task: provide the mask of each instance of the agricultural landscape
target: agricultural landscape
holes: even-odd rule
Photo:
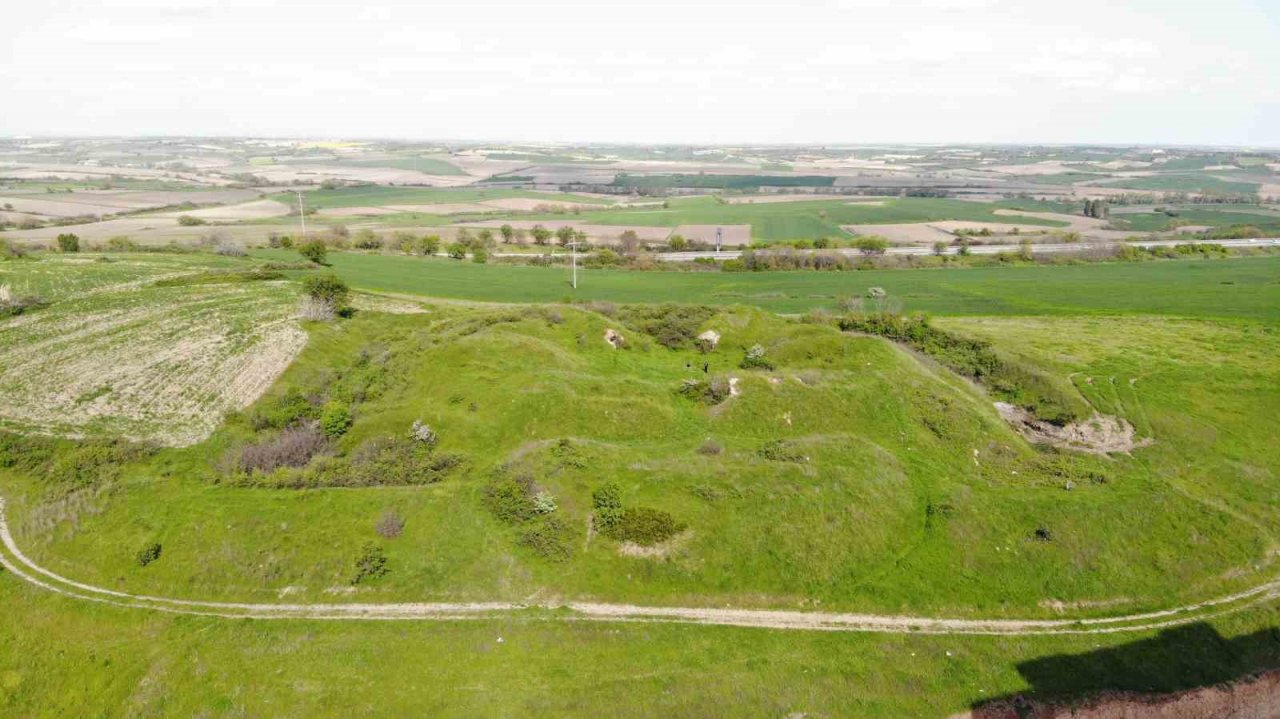
[[[50,139],[0,142],[0,598],[0,713],[12,716],[624,715],[663,716],[1041,716],[1104,696],[1211,706],[1272,685],[1279,664],[1280,450],[1274,440],[1280,387],[1280,152],[1202,148],[1023,146],[732,147],[453,144],[239,139]]]

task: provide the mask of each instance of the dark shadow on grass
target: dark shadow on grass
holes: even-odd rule
[[[1271,628],[1229,639],[1223,637],[1209,624],[1201,622],[1162,631],[1155,637],[1081,654],[1049,656],[1020,663],[1016,668],[1031,687],[1025,692],[978,702],[973,705],[975,719],[986,719],[1042,716],[1047,704],[1060,706],[1069,705],[1103,692],[1125,692],[1147,694],[1161,694],[1214,685],[1248,677],[1261,671],[1280,667],[1280,628]]]

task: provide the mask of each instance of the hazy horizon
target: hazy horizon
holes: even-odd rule
[[[389,2],[350,8],[288,2],[112,0],[94,4],[56,0],[9,9],[12,31],[0,43],[0,83],[8,111],[0,116],[0,136],[348,138],[488,142],[708,145],[1066,145],[1280,147],[1280,7],[1255,0],[1225,0],[1210,12],[1148,0],[1088,1],[1052,8],[996,0],[838,1],[750,7],[720,2],[684,3],[659,0],[640,11],[621,12],[574,0],[556,0],[536,6],[480,0],[461,7]]]

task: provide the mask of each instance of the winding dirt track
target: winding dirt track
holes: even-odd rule
[[[0,497],[0,540],[4,544],[0,564],[16,577],[45,590],[67,597],[122,607],[181,614],[230,618],[351,620],[476,620],[536,611],[553,612],[550,617],[570,621],[641,622],[665,622],[797,630],[903,633],[1004,635],[1095,634],[1153,630],[1195,622],[1252,607],[1280,597],[1280,579],[1238,593],[1195,604],[1146,613],[1103,618],[1041,620],[994,619],[965,619],[841,613],[682,607],[658,607],[569,601],[560,604],[486,603],[410,603],[264,604],[199,601],[129,594],[74,581],[44,569],[27,557],[15,543],[7,522],[4,499]]]

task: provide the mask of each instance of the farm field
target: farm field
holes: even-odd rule
[[[751,305],[782,313],[799,313],[818,307],[833,309],[840,298],[865,292],[868,287],[881,287],[902,300],[905,310],[958,315],[1009,314],[1105,314],[1116,311],[1201,317],[1237,317],[1272,320],[1280,318],[1280,258],[1267,257],[1178,262],[1095,264],[1059,267],[1022,267],[908,271],[874,270],[843,273],[807,272],[732,273],[640,272],[580,269],[580,287],[571,293],[568,268],[480,265],[436,258],[335,253],[329,258],[335,272],[355,287],[374,291],[486,302],[558,302],[569,299],[623,302],[675,302]],[[273,260],[293,260],[296,253],[263,250],[254,255]]]
[[[0,269],[0,282],[19,294],[38,294],[53,306],[0,323],[0,389],[6,400],[0,412],[0,428],[27,432],[116,437],[183,445],[201,440],[217,426],[223,412],[249,404],[267,388],[300,349],[306,337],[292,320],[297,295],[290,282],[225,282],[174,285],[196,267],[218,267],[219,263],[111,261],[128,266],[97,273],[95,265],[46,259],[19,263],[14,273]]]
[[[573,221],[594,224],[674,227],[681,225],[745,224],[752,226],[752,239],[765,240],[811,239],[819,237],[848,237],[840,225],[904,223],[956,220],[1001,222],[990,206],[957,200],[913,198],[884,200],[882,204],[859,202],[857,197],[851,196],[846,199],[753,204],[721,203],[708,197],[671,200],[669,208],[646,208],[586,211],[574,216]],[[1030,218],[1024,223],[1049,228],[1065,227],[1065,223]],[[564,217],[534,215],[526,220],[552,220]]]

